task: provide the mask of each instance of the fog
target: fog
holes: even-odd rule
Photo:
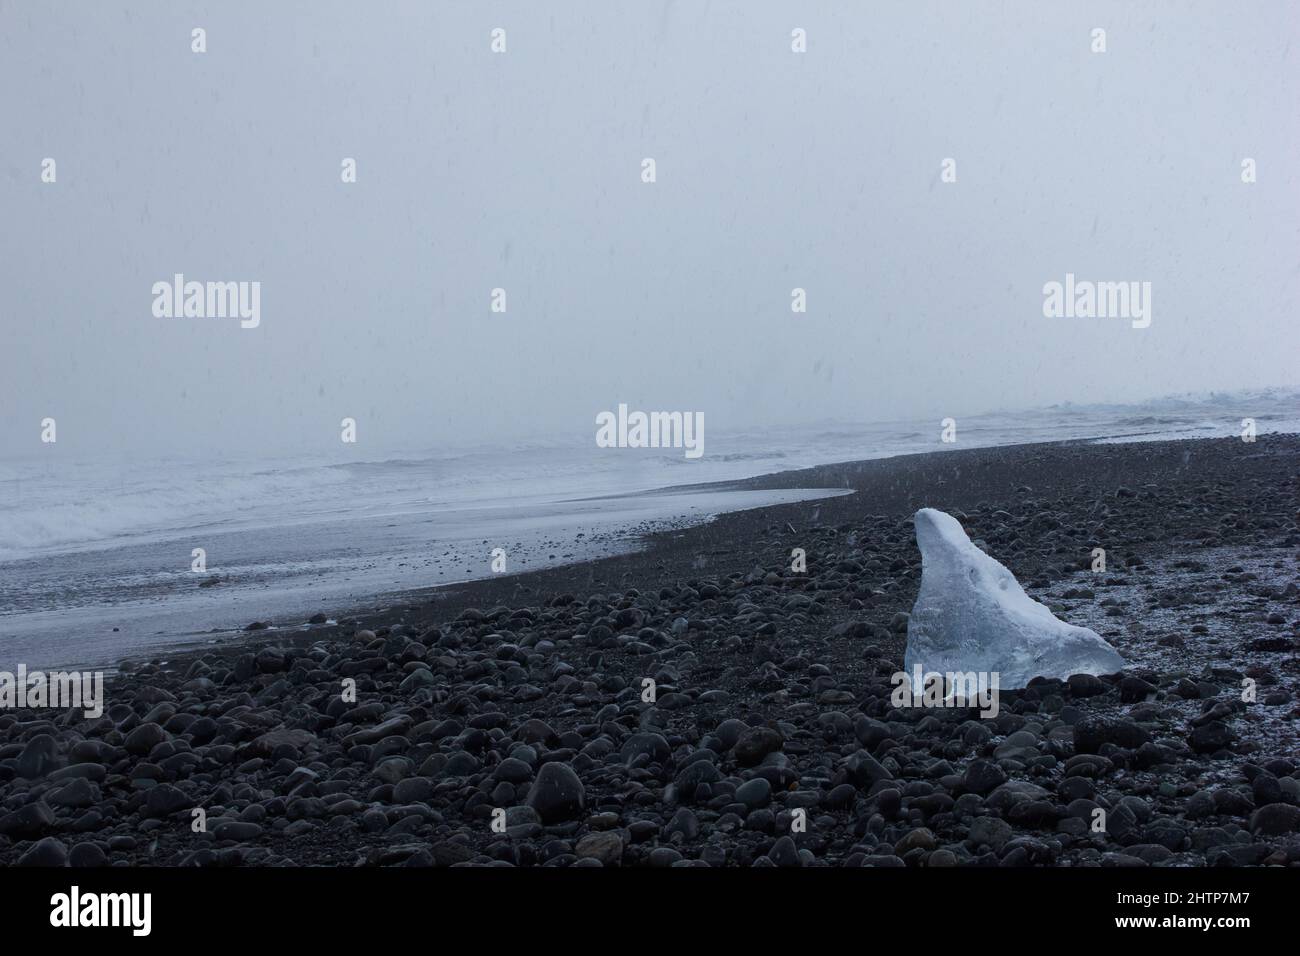
[[[523,440],[593,440],[596,414],[619,406],[703,412],[710,430],[829,420],[880,421],[1300,382],[1297,357],[1300,52],[1293,4],[893,3],[272,3],[122,4],[0,1],[0,458],[40,454],[41,419],[57,420],[59,454],[239,456],[338,450],[341,418],[356,418],[360,453]],[[1071,274],[1085,280],[1150,282],[1150,326],[1118,318],[1045,318],[1043,286]],[[179,273],[188,280],[260,282],[260,320],[156,317],[152,286]],[[192,53],[192,28],[206,29],[207,52]],[[807,312],[791,311],[793,288],[806,289]],[[806,30],[807,52],[791,52],[793,29]],[[341,181],[343,159],[356,159],[356,183]],[[492,29],[505,29],[506,52],[492,52]],[[495,288],[506,290],[506,312],[490,310]],[[642,159],[655,159],[655,182],[642,182]],[[1106,29],[1106,52],[1091,51],[1096,27]],[[1241,181],[1245,158],[1255,160],[1257,182]],[[56,160],[56,181],[42,182],[44,158]],[[956,160],[956,182],[941,177],[945,158]]]

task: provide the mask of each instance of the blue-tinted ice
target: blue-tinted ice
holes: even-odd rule
[[[1094,631],[1058,620],[1047,607],[1029,597],[1008,569],[973,544],[955,517],[928,507],[915,513],[916,534],[923,560],[922,583],[908,626],[905,668],[910,676],[919,664],[923,673],[977,672],[998,673],[1000,688],[1022,688],[1035,676],[1066,678],[1073,674],[1111,674],[1123,669],[1125,662],[1115,650]]]

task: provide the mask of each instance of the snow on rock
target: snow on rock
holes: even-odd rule
[[[1073,674],[1112,674],[1126,666],[1120,655],[1094,631],[1058,620],[1047,607],[1029,597],[1008,569],[973,544],[955,517],[927,507],[917,512],[913,521],[924,564],[920,590],[909,621],[904,664],[909,676],[919,667],[923,673],[976,672],[998,673],[1001,689],[1024,687],[1034,676],[1065,679]]]

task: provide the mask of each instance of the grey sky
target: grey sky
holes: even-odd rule
[[[0,457],[37,453],[41,418],[57,418],[60,452],[244,454],[337,449],[340,418],[357,418],[362,450],[593,434],[595,413],[617,407],[704,411],[710,429],[823,419],[874,420],[1298,382],[1299,22],[1294,3],[612,3],[142,3],[0,1]],[[1041,287],[1070,271],[1082,279],[1151,281],[1152,326],[1137,331],[1122,319],[1044,319]],[[261,281],[261,327],[244,331],[234,319],[155,319],[150,286],[179,272],[189,279]],[[791,314],[790,290],[807,289],[808,314]],[[488,311],[493,287],[507,289],[508,313]],[[208,53],[190,52],[192,27],[207,29]],[[358,183],[340,182],[342,158],[357,158]],[[489,52],[492,28],[506,29],[508,53]],[[1091,28],[1107,29],[1107,53],[1090,52]],[[792,28],[807,30],[808,53],[790,52]],[[657,183],[640,182],[641,158],[657,160]],[[958,182],[939,182],[943,158],[957,159]],[[40,182],[42,158],[57,160],[57,184]],[[1241,183],[1242,158],[1257,160],[1258,183]]]

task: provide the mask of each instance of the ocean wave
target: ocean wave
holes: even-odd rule
[[[312,460],[277,461],[81,463],[52,467],[48,460],[0,464],[0,562],[58,551],[129,545],[136,540],[178,539],[245,527],[281,527],[301,522],[481,506],[486,502],[510,503],[548,498],[559,500],[660,488],[682,482],[730,481],[791,468],[941,449],[938,422],[839,423],[709,433],[704,458],[692,459],[665,449],[613,456],[593,445],[538,442],[514,448],[445,449],[364,461]],[[969,416],[957,420],[962,448],[1059,439],[1130,440],[1236,435],[1243,417],[1254,418],[1261,430],[1300,431],[1300,392],[1283,388],[1196,397],[1169,397],[1138,405],[1062,405],[1026,412]]]

